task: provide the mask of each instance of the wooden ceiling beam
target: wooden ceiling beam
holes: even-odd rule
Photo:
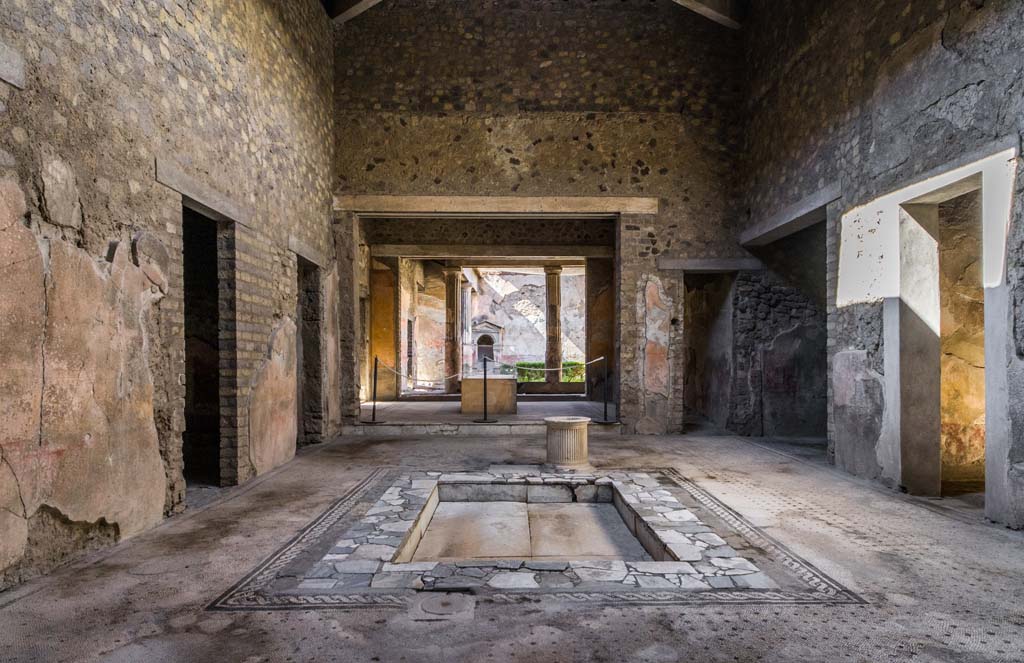
[[[673,0],[678,4],[704,16],[717,23],[733,29],[741,29],[742,9],[740,5],[740,0]]]
[[[324,4],[329,14],[336,22],[343,23],[350,21],[373,7],[383,1],[381,0],[330,0]]]

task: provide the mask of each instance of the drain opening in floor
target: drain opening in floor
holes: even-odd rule
[[[471,560],[477,559],[598,560],[648,561],[652,559],[626,526],[614,505],[606,503],[442,502],[437,507],[412,557],[412,562]]]

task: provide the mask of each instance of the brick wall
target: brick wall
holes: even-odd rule
[[[665,280],[666,296],[674,296],[674,275],[658,273],[657,256],[715,257],[745,255],[737,244],[737,149],[740,145],[739,102],[743,84],[738,34],[669,2],[613,1],[472,2],[441,0],[434,2],[387,2],[336,29],[336,183],[339,192],[359,194],[440,195],[647,196],[660,198],[661,212],[655,217],[629,221],[620,235],[620,313],[637,308],[637,285],[653,277]],[[655,396],[649,406],[659,414],[648,422],[652,431],[681,427],[680,394],[675,386],[661,405]],[[619,340],[624,360],[639,347],[640,322],[632,311],[621,320]],[[647,404],[624,401],[622,415],[632,425],[645,418]],[[635,394],[640,369],[622,364],[623,393]],[[668,305],[680,320],[677,299]],[[681,386],[681,371],[671,377]]]

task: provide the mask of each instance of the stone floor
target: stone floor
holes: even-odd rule
[[[301,610],[257,609],[209,610],[211,604],[290,543],[316,528],[322,515],[346,495],[357,493],[382,472],[485,470],[495,463],[540,463],[544,457],[541,438],[419,438],[349,439],[303,451],[292,463],[108,551],[0,595],[0,650],[5,661],[275,661],[288,660],[395,661],[528,660],[538,663],[553,661],[1021,661],[1024,637],[1024,534],[986,523],[968,502],[911,498],[844,475],[827,466],[817,443],[744,439],[702,432],[678,437],[602,437],[590,443],[597,468],[667,468],[695,484],[804,561],[856,593],[862,602],[801,604],[708,602],[680,605],[574,601],[556,595],[520,594],[518,600],[493,600],[485,595],[418,592],[420,600],[402,607],[366,605],[357,610],[311,605]],[[313,564],[324,552],[311,551],[301,564]]]

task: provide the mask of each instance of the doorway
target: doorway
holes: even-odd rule
[[[185,428],[183,435],[184,474],[187,482],[194,484],[219,485],[221,480],[220,463],[220,333],[221,325],[219,299],[220,287],[218,272],[218,222],[186,207],[183,211],[184,322],[185,352]]]
[[[322,351],[323,299],[320,269],[315,263],[297,255],[297,305],[296,318],[298,322],[297,347],[297,446],[319,443],[323,441],[323,397],[322,380],[323,372]]]
[[[900,208],[901,270],[900,334],[901,396],[905,400],[901,424],[902,439],[901,452],[903,485],[914,494],[972,497],[982,502],[985,485],[985,312],[982,267],[982,227],[981,190],[966,183],[957,188],[905,203]]]

